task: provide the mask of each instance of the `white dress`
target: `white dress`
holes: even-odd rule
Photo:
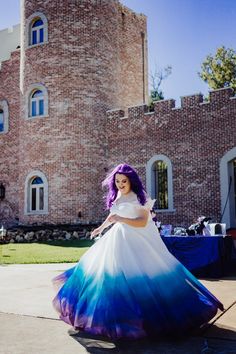
[[[223,309],[223,305],[173,256],[169,252],[159,235],[158,231],[150,215],[147,225],[143,227],[133,227],[123,223],[117,222],[84,254],[76,266],[55,278],[54,281],[62,285],[53,302],[55,308],[60,314],[60,318],[69,324],[88,333],[104,335],[112,339],[127,338],[139,338],[147,336],[159,337],[169,335],[184,335],[188,331],[202,325],[215,316],[218,308]],[[142,206],[135,195],[130,200],[121,202],[115,202],[111,209],[111,213],[130,218],[136,218],[142,208],[149,210],[151,206],[149,202]]]

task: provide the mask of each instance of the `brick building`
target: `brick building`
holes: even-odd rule
[[[226,222],[228,228],[236,226],[235,212],[236,152],[236,98],[230,88],[210,91],[209,102],[204,102],[201,94],[194,95],[181,98],[181,108],[175,108],[175,100],[166,100],[155,103],[155,112],[147,112],[147,106],[143,105],[129,108],[127,115],[121,110],[113,110],[107,113],[107,127],[108,145],[111,152],[109,162],[112,166],[118,161],[126,160],[137,168],[146,182],[147,190],[152,197],[158,199],[159,213],[159,219],[165,223],[185,226],[191,224],[200,214],[212,217],[213,221],[219,222],[224,211],[222,222]]]
[[[2,223],[38,224],[43,223],[74,223],[100,220],[104,215],[103,210],[101,182],[108,169],[121,162],[125,161],[133,165],[141,174],[151,196],[157,198],[160,220],[175,225],[189,225],[200,213],[209,216],[218,222],[224,209],[223,219],[229,228],[236,226],[235,212],[236,150],[235,126],[236,101],[230,88],[211,92],[209,102],[204,102],[201,95],[183,97],[181,107],[176,109],[173,99],[155,103],[155,112],[149,114],[145,105],[148,96],[147,77],[147,33],[145,16],[136,14],[116,0],[65,0],[61,1],[25,0],[22,3],[21,38],[17,35],[18,26],[15,31],[20,48],[16,49],[16,41],[9,50],[10,58],[6,60],[6,53],[0,53],[1,66],[0,73],[0,218]],[[8,32],[5,37],[8,42],[9,36]],[[130,107],[125,115],[125,107]]]

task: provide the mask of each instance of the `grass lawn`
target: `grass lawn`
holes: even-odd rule
[[[93,241],[87,240],[73,240],[71,241],[56,241],[41,243],[30,243],[8,244],[0,245],[0,264],[24,264],[47,263],[62,263],[77,262],[83,254],[93,243]]]

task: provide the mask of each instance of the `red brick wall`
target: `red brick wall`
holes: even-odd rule
[[[119,31],[118,42],[119,74],[120,78],[117,95],[119,99],[119,105],[116,107],[127,107],[133,105],[138,105],[142,103],[148,102],[148,80],[147,57],[147,35],[146,16],[135,13],[123,6],[120,6],[119,11]],[[137,25],[139,29],[137,32]]]
[[[19,73],[20,55],[19,51],[15,51],[9,60],[2,62],[0,72],[0,101],[5,100],[8,102],[9,116],[9,131],[5,134],[0,134],[0,182],[5,186],[6,192],[6,196],[4,200],[0,202],[0,225],[1,222],[5,223],[18,217],[19,200],[18,197],[18,176],[19,168],[18,170],[19,152],[19,99]]]
[[[200,215],[211,216],[215,221],[219,220],[221,211],[220,204],[220,159],[231,149],[236,145],[235,135],[236,127],[236,99],[232,97],[231,88],[210,92],[210,103],[202,103],[202,95],[182,97],[182,108],[175,108],[173,100],[161,101],[155,104],[155,113],[145,113],[146,106],[135,107],[129,110],[127,117],[122,117],[122,111],[114,111],[108,112],[107,127],[109,134],[109,163],[110,167],[125,161],[136,167],[142,176],[144,183],[146,176],[146,163],[155,155],[164,154],[171,160],[173,169],[173,190],[175,211],[170,213],[160,213],[159,217],[163,223],[169,223],[175,225],[189,225]]]
[[[25,9],[23,23],[35,12],[42,12],[48,20],[48,44],[27,48],[27,43],[24,43],[22,54],[24,58],[24,65],[22,73],[23,83],[23,98],[21,108],[20,141],[19,182],[20,200],[24,201],[24,186],[27,175],[33,170],[39,170],[45,174],[49,183],[49,214],[40,216],[24,216],[24,203],[20,203],[20,219],[22,223],[43,222],[73,222],[77,217],[78,212],[81,211],[83,220],[95,220],[102,216],[101,203],[102,197],[101,182],[104,177],[104,170],[107,164],[106,159],[107,155],[105,131],[105,118],[107,110],[118,106],[122,103],[130,105],[143,102],[143,76],[140,72],[141,37],[140,32],[146,30],[146,19],[142,16],[137,16],[132,12],[124,8],[116,1],[105,0],[99,1],[90,0],[77,2],[70,0],[61,2],[38,0],[33,1],[25,0],[23,5]],[[41,83],[47,88],[49,97],[49,116],[42,119],[25,120],[25,96],[30,84]],[[130,17],[130,25],[122,26],[122,11],[126,12],[126,17]],[[125,73],[123,67],[130,63],[129,72]]]

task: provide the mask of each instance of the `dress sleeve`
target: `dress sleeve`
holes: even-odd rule
[[[146,201],[145,205],[144,205],[140,207],[150,211],[153,207],[154,203],[155,203],[156,199],[152,199],[149,197],[147,197],[147,201]]]

